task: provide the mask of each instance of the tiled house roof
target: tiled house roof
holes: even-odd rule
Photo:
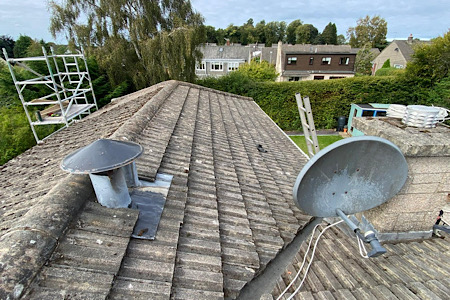
[[[8,295],[18,296],[25,292],[28,299],[57,299],[77,296],[84,299],[125,299],[183,299],[220,299],[224,297],[236,297],[243,286],[262,270],[311,218],[301,213],[292,202],[291,185],[307,159],[298,149],[251,99],[223,93],[180,82],[167,82],[119,99],[85,119],[62,131],[1,167],[2,181],[2,230],[0,259],[3,263],[0,294],[3,299]],[[59,168],[60,161],[68,153],[101,137],[135,141],[144,146],[145,152],[137,162],[139,176],[154,179],[157,173],[174,174],[155,241],[129,239],[137,215],[136,211],[125,209],[114,210],[102,207],[96,202],[89,180],[85,176],[64,174]],[[27,287],[40,269],[39,273],[31,288]],[[259,152],[257,145],[262,145],[267,152]]]
[[[251,49],[249,47],[245,47],[240,45],[236,46],[235,45],[231,46],[225,45],[218,46],[212,45],[205,45],[199,48],[203,55],[203,60],[218,60],[237,59],[241,60],[248,61]]]
[[[243,287],[265,269],[267,265],[313,219],[298,210],[292,200],[292,187],[298,173],[306,163],[306,158],[252,99],[225,93],[181,82],[169,81],[117,99],[107,106],[50,138],[0,167],[0,196],[2,203],[0,247],[0,299],[19,299],[211,299],[236,298]],[[410,253],[405,244],[385,245],[390,252],[384,258],[359,262],[353,253],[355,243],[336,231],[329,231],[304,291],[300,296],[307,299],[352,299],[349,293],[359,300],[366,297],[410,299],[411,292],[420,299],[428,295],[442,297],[447,290],[450,267],[448,239],[412,243],[414,252]],[[111,209],[100,206],[97,202],[89,178],[83,175],[67,175],[58,166],[65,155],[100,138],[134,141],[142,145],[146,151],[137,161],[138,175],[152,181],[160,173],[174,175],[169,191],[155,241],[130,238],[138,213],[131,209]],[[397,288],[403,293],[386,292],[384,286]],[[374,282],[377,293],[368,285]],[[259,151],[259,144],[268,152]],[[443,285],[442,292],[435,290]],[[434,293],[429,294],[423,286]]]
[[[445,239],[434,238],[429,240],[404,242],[400,243],[386,243],[382,245],[387,249],[387,253],[377,258],[365,259],[360,256],[358,247],[355,238],[351,238],[335,227],[324,233],[324,236],[318,245],[312,266],[301,289],[294,299],[420,299],[448,299],[450,294],[450,244],[448,240],[450,236],[447,234]],[[273,291],[275,300],[293,279],[302,263],[308,243],[304,243],[295,258],[278,281]],[[304,273],[301,275],[286,293],[285,297],[289,297],[299,285]],[[312,257],[310,252],[307,257]]]

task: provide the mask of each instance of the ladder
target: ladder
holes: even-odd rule
[[[303,131],[310,158],[320,151],[320,150],[317,138],[317,134],[315,129],[313,117],[309,97],[305,96],[302,100],[300,93],[296,93],[295,95],[298,107],[300,118],[302,123]]]

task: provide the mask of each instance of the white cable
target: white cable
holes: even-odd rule
[[[323,224],[319,223],[314,227],[305,253],[304,256],[302,264],[299,269],[299,270],[295,276],[291,281],[290,283],[279,296],[276,300],[280,300],[282,297],[289,289],[297,279],[301,272],[301,271],[303,268],[306,261],[307,256],[310,250],[310,247],[315,234],[316,229]]]
[[[365,247],[364,243],[361,238],[357,235],[356,236],[358,242],[359,250],[361,257],[366,258],[370,258],[367,255],[367,251]]]
[[[340,223],[344,221],[342,220],[327,226],[320,233],[317,238],[312,251],[310,262],[309,262],[307,267],[303,278],[300,284],[291,296],[289,296],[287,300],[290,300],[298,293],[302,286],[305,280],[310,267],[313,261],[313,260],[318,243],[321,237],[327,229],[328,229],[339,224]],[[308,250],[305,254],[303,262],[297,274],[290,284],[277,299],[278,300],[280,299],[297,278],[301,272],[305,263],[307,255],[309,251],[309,247],[313,238],[313,236],[314,232],[313,232],[308,248]],[[320,225],[321,224],[319,224],[315,226],[314,230]]]

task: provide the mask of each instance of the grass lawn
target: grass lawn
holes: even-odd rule
[[[324,135],[320,136],[317,136],[319,144],[320,149],[322,149],[331,144],[337,141],[342,139],[342,137],[338,135]],[[291,139],[307,154],[308,154],[308,150],[306,144],[306,142],[304,136],[290,136]]]

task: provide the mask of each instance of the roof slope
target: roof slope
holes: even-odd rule
[[[253,100],[180,82],[166,82],[159,85],[119,99],[107,107],[55,135],[2,167],[2,199],[4,203],[2,219],[1,257],[6,266],[13,265],[18,271],[12,274],[2,270],[3,278],[11,275],[2,289],[2,295],[15,292],[19,296],[48,258],[53,254],[27,294],[27,298],[34,299],[44,296],[49,299],[78,295],[82,298],[139,299],[220,299],[224,297],[236,297],[243,285],[254,277],[311,219],[296,208],[292,200],[292,186],[296,176],[306,162],[305,157]],[[101,137],[135,141],[143,146],[146,152],[136,161],[140,177],[155,179],[157,172],[174,175],[155,241],[122,238],[110,246],[115,251],[95,252],[101,247],[98,241],[107,241],[126,236],[130,228],[122,226],[109,232],[101,224],[113,213],[95,203],[89,181],[82,176],[66,175],[59,169],[59,163],[66,154]],[[40,225],[37,239],[48,235],[52,237],[51,247],[40,247],[39,242],[30,251],[21,256],[5,246],[22,239],[20,233],[35,225],[22,226],[21,218],[25,216],[37,223],[48,218],[42,215],[43,205],[56,197],[59,202],[60,229],[50,233]],[[118,213],[112,217],[124,222],[133,222],[134,214],[126,208],[123,213]],[[74,198],[82,198],[85,202],[70,210],[65,207]],[[32,261],[26,270],[19,264],[34,256],[40,256],[42,260]],[[105,274],[103,284],[87,278],[95,278],[95,274]],[[80,187],[80,193],[72,189],[63,193],[61,183],[66,187]],[[101,260],[111,255],[118,256],[106,265]],[[258,145],[262,146],[267,152],[258,151]],[[79,247],[69,247],[76,240]],[[70,279],[67,274],[75,274]]]
[[[210,45],[205,45],[199,48],[203,55],[203,60],[218,60],[235,59],[248,61],[249,57],[251,48],[243,46],[230,46],[224,45],[220,46]]]
[[[360,256],[356,239],[348,236],[337,228],[332,228],[325,232],[317,247],[314,259],[304,284],[295,299],[415,299],[448,299],[450,292],[450,248],[449,235],[447,234],[445,239],[435,238],[429,240],[394,243],[384,243],[387,253],[377,258],[365,259]],[[275,299],[293,279],[302,263],[307,246],[305,242],[296,257],[279,280],[273,292]],[[287,296],[294,292],[303,277],[303,274],[289,290],[285,295]],[[311,251],[308,255],[307,264],[310,260]]]
[[[411,60],[413,53],[414,55],[414,51],[412,45],[413,44],[408,43],[408,41],[402,40],[394,40],[393,43],[395,43],[398,47],[407,62]]]

